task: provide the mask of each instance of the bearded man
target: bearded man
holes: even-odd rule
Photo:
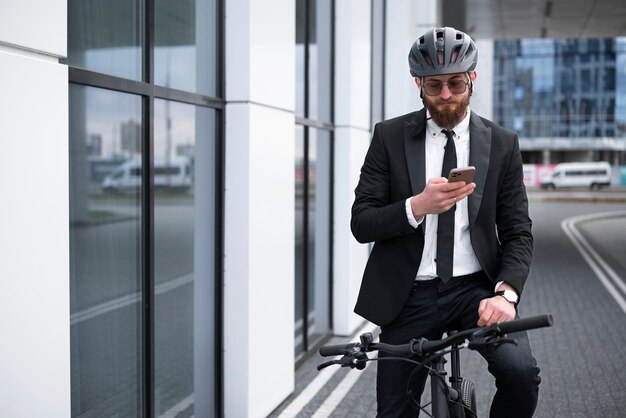
[[[486,326],[516,318],[518,304],[530,268],[533,241],[517,135],[471,112],[469,103],[476,77],[477,47],[467,34],[449,27],[431,29],[415,41],[409,53],[409,65],[425,109],[378,123],[362,168],[352,211],[351,228],[356,239],[361,243],[375,242],[363,275],[355,312],[381,327],[380,342],[402,345],[414,338],[440,339],[446,331]],[[538,401],[539,369],[532,355],[527,335],[523,332],[513,335],[518,345],[504,344],[489,352],[482,353],[495,377],[497,390],[491,406],[491,417],[532,417]],[[427,375],[424,369],[408,383],[413,366],[381,351],[377,375],[377,393],[378,417],[418,417],[419,411],[413,408],[407,397],[407,382],[412,392],[421,394]],[[474,182],[448,182],[450,168],[475,166]]]

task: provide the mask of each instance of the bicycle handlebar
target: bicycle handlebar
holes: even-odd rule
[[[350,344],[329,345],[320,347],[319,352],[321,356],[325,357],[348,354],[350,350],[354,349],[356,346],[357,348],[361,345],[358,343],[348,343]]]
[[[552,314],[545,314],[543,315],[535,316],[501,323],[497,323],[487,327],[469,329],[455,333],[443,339],[430,341],[425,339],[413,340],[406,344],[396,345],[381,343],[372,343],[368,344],[354,343],[324,346],[320,348],[319,352],[322,357],[354,354],[365,351],[372,351],[379,350],[395,354],[406,355],[415,354],[422,356],[435,352],[467,339],[484,337],[489,336],[502,336],[505,334],[551,326],[553,322]]]
[[[522,318],[517,320],[496,324],[500,330],[500,332],[505,334],[551,326],[553,322],[552,314],[544,314],[546,315],[532,316],[534,317]]]

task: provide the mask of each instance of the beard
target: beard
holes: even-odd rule
[[[431,102],[429,98],[425,94],[423,101],[425,106],[428,110],[434,122],[442,128],[450,130],[460,123],[465,118],[468,106],[469,106],[469,93],[457,100],[454,100],[454,96],[447,100],[442,100],[437,98]],[[456,105],[454,106],[441,106],[443,105]]]

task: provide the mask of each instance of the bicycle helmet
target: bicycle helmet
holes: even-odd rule
[[[473,40],[465,33],[450,27],[431,29],[413,43],[408,56],[410,72],[413,77],[425,77],[429,76],[471,72],[475,69],[477,62],[477,49]]]

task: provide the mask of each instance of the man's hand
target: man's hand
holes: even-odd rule
[[[472,193],[476,187],[475,183],[466,184],[465,182],[448,182],[447,178],[440,177],[430,179],[421,193],[411,198],[411,207],[415,219],[419,219],[427,214],[439,214],[447,211],[455,204]]]
[[[510,302],[501,296],[495,296],[493,297],[484,299],[480,302],[478,312],[479,318],[476,324],[480,327],[493,325],[498,322],[504,322],[514,320],[516,312],[514,303]]]

